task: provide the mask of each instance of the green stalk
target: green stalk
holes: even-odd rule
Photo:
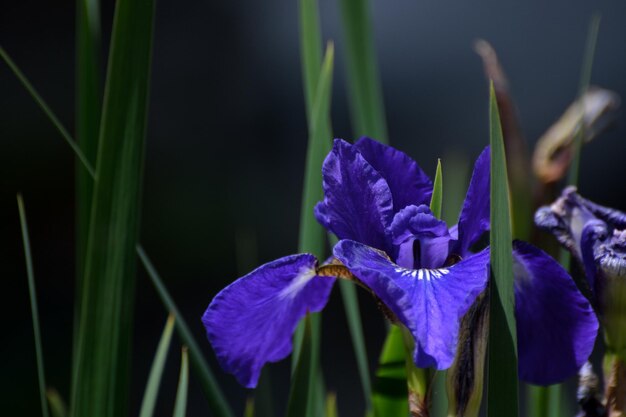
[[[48,417],[49,413],[46,398],[46,383],[42,347],[38,308],[35,282],[27,222],[24,204],[22,197],[18,193],[17,200],[24,251],[26,265],[33,326],[33,330],[35,342],[35,346],[39,391],[40,400],[43,417]]]
[[[100,130],[89,234],[85,256],[85,270],[82,282],[79,327],[72,381],[72,412],[74,416],[111,417],[125,416],[128,411],[129,377],[135,278],[135,250],[139,228],[140,199],[152,48],[154,1],[118,0],[115,11],[108,68]]]

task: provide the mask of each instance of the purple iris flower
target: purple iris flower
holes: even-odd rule
[[[471,249],[489,228],[489,148],[485,149],[477,159],[458,224],[450,228],[430,212],[428,205],[432,192],[432,182],[413,160],[400,151],[364,137],[353,145],[337,139],[322,167],[324,200],[315,207],[315,215],[319,222],[340,239],[333,252],[335,257],[364,285],[370,289],[409,331],[415,340],[414,363],[419,367],[447,368],[452,365],[456,351],[460,320],[487,285],[489,276],[489,249],[485,248],[474,254]],[[284,359],[292,350],[291,338],[299,320],[308,312],[320,311],[327,301],[335,278],[320,275],[316,259],[309,253],[282,258],[264,265],[230,285],[216,296],[203,316],[208,337],[224,370],[233,374],[243,386],[255,387],[263,364]],[[590,305],[578,291],[568,274],[548,255],[527,243],[514,242],[515,291],[520,373],[521,379],[538,384],[554,383],[574,374],[589,356],[596,336],[598,324]]]
[[[614,209],[599,205],[580,196],[574,186],[564,189],[562,195],[550,206],[540,208],[535,215],[535,222],[541,228],[552,233],[563,246],[570,251],[579,262],[585,272],[590,295],[603,324],[607,348],[626,358],[626,214]]]

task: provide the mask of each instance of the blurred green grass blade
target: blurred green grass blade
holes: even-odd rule
[[[272,395],[272,381],[270,375],[271,368],[265,367],[262,371],[257,387],[254,392],[253,402],[254,404],[254,412],[257,417],[275,417]]]
[[[76,0],[76,105],[75,109],[76,121],[76,142],[87,160],[93,165],[96,159],[102,106],[102,95],[100,65],[100,0]],[[77,226],[77,270],[79,281],[83,271],[84,254],[87,243],[93,185],[93,178],[81,163],[76,165]]]
[[[299,0],[300,51],[305,103],[307,119],[310,124],[310,117],[313,110],[313,106],[322,64],[322,39],[319,20],[318,4],[316,0]]]
[[[511,225],[506,161],[500,119],[493,84],[490,85],[490,118],[491,167],[490,192],[491,196],[490,217],[491,226],[490,239],[491,257],[489,350],[488,359],[489,367],[487,405],[488,415],[494,417],[514,417],[518,414],[517,343],[514,310]]]
[[[149,83],[152,52],[154,1],[117,0],[115,10],[97,154],[96,173],[81,295],[79,330],[72,382],[72,412],[74,416],[107,417],[118,417],[126,415],[128,410],[130,359],[135,278],[135,250],[139,228],[140,198],[147,116]]]
[[[96,161],[102,102],[102,95],[100,61],[100,0],[76,0],[76,79],[75,132],[76,142],[87,160],[93,165]],[[75,167],[76,177],[76,281],[75,294],[81,294],[81,284],[84,267],[84,259],[88,238],[93,185],[93,177],[78,160]],[[80,314],[80,297],[75,297],[74,351],[76,349],[78,321]]]
[[[373,413],[374,417],[407,416],[409,412],[407,383],[406,366],[406,353],[401,329],[397,325],[392,325],[388,333],[380,356],[372,395]]]
[[[579,89],[578,94],[580,99],[585,94],[588,89],[590,83],[594,58],[601,18],[600,13],[595,13],[590,20],[586,42],[579,84]],[[574,139],[573,156],[568,175],[568,185],[575,185],[578,183],[580,159],[580,155],[584,134],[584,123],[581,117],[576,135]],[[584,109],[581,109],[581,116],[584,112]]]
[[[545,387],[543,386],[528,385],[528,395],[529,405],[528,409],[531,410],[533,417],[567,417],[573,414],[564,410],[568,407],[563,407],[562,384],[557,384]]]
[[[255,402],[253,397],[248,397],[246,401],[246,404],[244,410],[244,417],[254,417],[255,413]]]
[[[301,210],[299,237],[299,252],[305,252],[312,253],[319,258],[324,258],[326,233],[321,225],[317,223],[313,215],[313,207],[323,197],[321,178],[320,174],[323,161],[330,148],[330,138],[326,136],[326,127],[330,125],[330,111],[334,54],[333,43],[328,43],[316,89],[309,121],[308,131],[309,141],[308,141]],[[308,341],[314,345],[305,347],[303,341],[301,324],[294,338],[294,354],[292,360],[292,365],[298,362],[302,349],[313,349],[314,367],[307,388],[309,394],[304,402],[308,404],[307,412],[309,417],[314,414],[315,406],[314,406],[316,379],[322,377],[321,372],[317,370],[321,335],[320,326],[321,318],[320,314],[313,314],[310,318],[313,322],[311,326],[311,336]],[[303,384],[304,378],[298,382]]]
[[[340,0],[341,14],[345,40],[347,60],[346,64],[352,122],[355,136],[369,135],[382,143],[388,143],[388,138],[382,92],[376,59],[370,11],[370,4],[368,0]]]
[[[601,17],[600,13],[595,13],[592,17],[589,24],[580,78],[578,95],[580,100],[588,89],[590,83],[595,52]],[[573,147],[573,154],[571,164],[569,169],[567,181],[569,185],[578,185],[580,165],[580,156],[583,144],[584,132],[584,123],[582,116],[584,109],[581,109],[581,119],[578,125],[578,129],[574,138]],[[571,256],[569,251],[561,248],[559,252],[559,260],[565,269],[569,271],[571,264]],[[587,294],[586,285],[580,278],[574,277],[578,287],[583,294]]]
[[[353,283],[343,280],[338,280],[347,321],[352,341],[365,402],[366,409],[371,408],[371,400],[370,398],[372,390],[369,367],[361,317],[358,302],[357,289]]]
[[[170,313],[167,320],[155,354],[145,390],[139,415],[139,417],[152,417],[158,396],[159,388],[170,344],[175,322],[175,316]]]
[[[33,86],[4,49],[0,46],[0,56],[8,66],[42,110],[54,125],[63,138],[73,151],[82,164],[88,172],[91,177],[95,177],[95,171],[92,165],[88,160],[67,130]]]
[[[187,347],[183,345],[181,356],[181,366],[178,386],[177,390],[177,394],[175,402],[173,417],[185,417],[186,413],[187,404],[188,388],[188,356]]]
[[[75,135],[77,144],[90,164],[94,165],[97,155],[98,139],[102,109],[102,94],[100,60],[101,47],[100,22],[100,0],[76,0],[76,66]],[[76,209],[75,220],[76,252],[75,259],[76,269],[75,294],[80,295],[82,291],[82,281],[85,265],[84,261],[88,239],[93,189],[94,184],[93,175],[83,165],[80,160],[75,162],[75,177]],[[77,351],[81,296],[74,297],[73,355]]]
[[[431,415],[435,417],[446,416],[448,409],[448,402],[446,386],[447,371],[436,371],[431,384]]]
[[[165,307],[169,311],[176,317],[176,327],[178,334],[182,341],[188,348],[191,364],[194,369],[201,384],[202,389],[208,401],[211,412],[214,417],[233,417],[234,415],[227,402],[202,354],[202,353],[189,328],[186,322],[180,313],[178,308],[169,294],[162,280],[143,248],[137,246],[137,253],[145,269]]]
[[[326,398],[325,417],[338,417],[337,402],[336,394],[332,392],[331,392],[327,394]]]
[[[52,416],[53,417],[67,417],[67,408],[63,400],[58,392],[53,388],[49,388],[46,393],[46,395]]]
[[[315,358],[314,346],[312,341],[313,333],[311,315],[307,315],[304,320],[304,329],[301,347],[296,366],[292,378],[290,392],[287,407],[286,417],[297,417],[310,416],[314,405],[311,400],[311,375],[315,374],[317,365]]]
[[[46,399],[46,385],[40,328],[39,317],[33,266],[31,252],[27,222],[24,204],[22,196],[17,194],[17,202],[23,243],[28,283],[32,317],[36,356],[39,391],[42,413],[43,417],[49,417],[48,405]]]
[[[470,162],[465,155],[455,152],[449,152],[444,155],[444,160],[446,160],[446,166],[441,169],[445,172],[446,180],[446,186],[443,192],[443,199],[446,203],[442,208],[442,218],[448,225],[452,225],[456,223],[462,206],[469,181],[470,167]]]
[[[315,204],[323,198],[321,170],[324,159],[331,148],[331,138],[326,135],[326,126],[330,126],[330,111],[332,84],[332,77],[334,57],[334,49],[333,44],[329,43],[325,55],[309,121],[308,133],[309,137],[307,151],[301,211],[299,238],[299,251],[312,253],[320,258],[324,257],[326,234],[323,228],[314,218],[313,211]]]
[[[442,178],[442,170],[441,161],[442,160],[438,159],[435,178],[434,178],[432,197],[431,195],[430,209],[433,214],[436,218],[441,218],[442,212],[442,199],[443,195]]]

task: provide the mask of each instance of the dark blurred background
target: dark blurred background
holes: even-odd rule
[[[141,239],[197,337],[237,413],[241,414],[247,392],[219,370],[198,318],[217,291],[255,265],[296,251],[306,131],[298,45],[298,13],[296,0],[255,2],[158,0],[148,136],[146,156]],[[576,96],[588,23],[593,10],[603,13],[591,82],[626,95],[626,3],[622,1],[462,1],[374,0],[372,14],[391,142],[415,158],[432,176],[438,157],[461,157],[469,163],[488,142],[487,87],[480,60],[471,47],[476,38],[485,38],[494,45],[508,74],[525,133],[531,145],[556,120]],[[69,398],[74,268],[74,161],[72,152],[5,65],[0,64],[0,251],[2,331],[0,350],[0,404],[13,415],[39,415],[35,359],[28,294],[15,199],[16,192],[23,192],[29,219],[40,308],[48,383]],[[4,1],[0,18],[0,41],[68,127],[74,125],[74,2]],[[626,209],[625,179],[626,121],[621,111],[614,128],[584,149],[581,170],[581,193],[603,204]],[[362,416],[363,400],[339,294],[334,292],[324,316],[323,363],[328,388],[337,391],[341,416]],[[133,411],[136,415],[166,313],[149,281],[139,267],[133,370]],[[323,36],[336,42],[336,65],[332,115],[335,136],[352,139],[347,105],[341,25],[337,2],[321,0]],[[373,303],[360,293],[369,356],[373,368],[385,335],[384,323]],[[161,391],[159,415],[171,415],[179,364],[178,342],[174,342]],[[280,413],[287,399],[289,360],[270,367],[274,400]],[[207,415],[206,403],[192,374],[188,416]],[[106,47],[114,3],[105,0],[101,17]]]

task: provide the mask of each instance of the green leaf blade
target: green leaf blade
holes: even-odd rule
[[[167,320],[160,340],[153,361],[141,406],[139,417],[150,417],[153,415],[159,388],[169,348],[174,327],[175,319],[174,315],[170,314]]]
[[[301,347],[296,366],[293,375],[287,408],[286,417],[302,417],[310,414],[312,409],[311,398],[311,375],[315,374],[316,368],[315,348],[312,340],[313,334],[311,315],[307,315],[304,320],[304,329]]]
[[[502,132],[494,89],[491,84],[490,93],[490,123],[491,167],[490,192],[491,196],[490,215],[491,228],[490,237],[490,254],[491,258],[489,355],[488,400],[487,409],[489,415],[494,417],[507,416],[514,417],[518,414],[517,342],[514,309],[511,224],[509,202],[509,193],[506,162]]]
[[[72,412],[74,416],[117,417],[126,415],[128,407],[130,358],[135,277],[135,250],[139,228],[140,199],[147,114],[153,31],[154,1],[118,0],[115,11],[99,138],[96,173],[81,295],[79,327],[72,382]]]
[[[218,385],[214,376],[204,358],[201,351],[186,322],[166,288],[159,274],[142,247],[137,246],[137,254],[165,307],[169,311],[176,317],[176,326],[177,332],[183,342],[187,347],[191,365],[197,374],[202,389],[209,404],[209,408],[215,417],[234,417],[234,414],[225,399],[225,397]]]
[[[178,386],[177,390],[177,394],[175,402],[173,417],[185,417],[186,413],[187,402],[188,388],[188,358],[187,347],[183,346],[181,354],[181,366]]]
[[[433,184],[433,190],[431,198],[430,207],[431,211],[435,217],[440,219],[442,215],[442,201],[443,193],[442,174],[442,170],[441,161],[442,160],[438,159],[435,178]]]
[[[356,137],[363,136],[370,136],[383,143],[388,143],[388,138],[386,120],[384,110],[383,99],[375,53],[372,26],[368,0],[340,0],[340,6],[346,46],[347,60],[346,65],[349,90],[349,99],[354,133]]]
[[[373,413],[374,417],[401,416],[406,416],[409,412],[406,365],[406,351],[401,329],[393,324],[390,328],[381,353],[372,395]]]
[[[49,412],[46,397],[46,384],[42,345],[36,289],[30,244],[27,221],[24,204],[22,196],[18,194],[17,201],[23,244],[27,275],[31,308],[37,368],[39,393],[43,417],[49,417]]]

